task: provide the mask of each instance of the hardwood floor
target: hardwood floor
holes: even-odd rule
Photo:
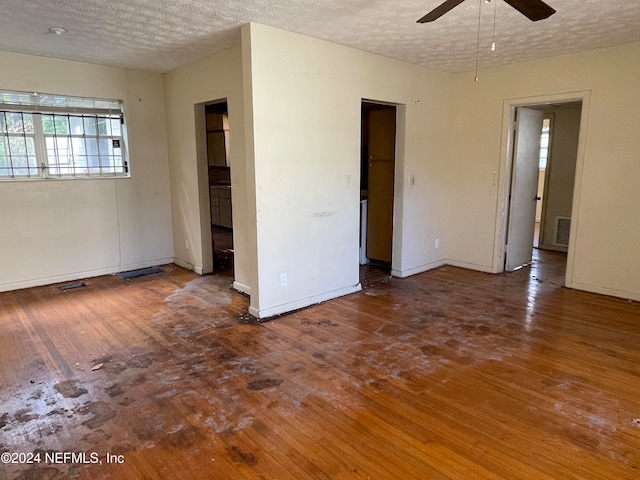
[[[125,281],[113,275],[85,280],[86,287],[66,291],[50,286],[0,294],[0,452],[17,460],[20,453],[40,455],[39,464],[0,463],[0,479],[63,478],[98,479],[622,479],[640,478],[640,304],[562,288],[563,255],[541,252],[532,267],[496,276],[446,266],[414,277],[370,283],[364,291],[256,325],[246,314],[248,298],[231,290],[229,276],[199,277],[176,266],[163,266],[166,273]],[[76,452],[73,459],[62,452]]]

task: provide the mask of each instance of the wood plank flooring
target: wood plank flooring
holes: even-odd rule
[[[0,479],[478,479],[640,479],[640,304],[562,288],[563,255],[540,252],[533,267],[499,276],[446,267],[404,279],[369,280],[364,291],[258,324],[245,314],[249,299],[230,289],[231,279],[223,276],[199,277],[176,266],[164,266],[165,273],[126,281],[112,275],[85,280],[87,287],[66,291],[50,286],[0,294],[0,454]],[[6,463],[6,455],[20,462],[20,454],[40,455],[40,461],[29,464]]]

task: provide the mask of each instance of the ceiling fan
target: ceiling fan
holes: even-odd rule
[[[552,8],[541,0],[503,0],[508,4],[528,18],[532,21],[537,21],[548,18],[557,11]],[[418,20],[417,23],[425,23],[434,21],[464,1],[465,0],[446,0],[446,1]]]

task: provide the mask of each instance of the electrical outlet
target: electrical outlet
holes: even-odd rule
[[[350,175],[345,175],[344,178],[344,187],[348,189],[352,187],[352,176]]]
[[[281,273],[280,276],[280,286],[283,287],[287,286],[288,282],[286,273]]]
[[[434,246],[437,250],[439,248],[440,244],[440,243],[439,239],[435,239]]]
[[[186,250],[189,250],[190,248],[190,244],[188,239],[186,239],[185,242],[185,246]]]

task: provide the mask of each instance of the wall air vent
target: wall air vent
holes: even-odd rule
[[[556,216],[555,219],[554,244],[558,246],[568,247],[571,221],[571,217],[560,216]]]
[[[157,267],[151,267],[147,268],[143,268],[141,269],[118,273],[117,276],[121,278],[126,280],[164,272],[161,268]]]

